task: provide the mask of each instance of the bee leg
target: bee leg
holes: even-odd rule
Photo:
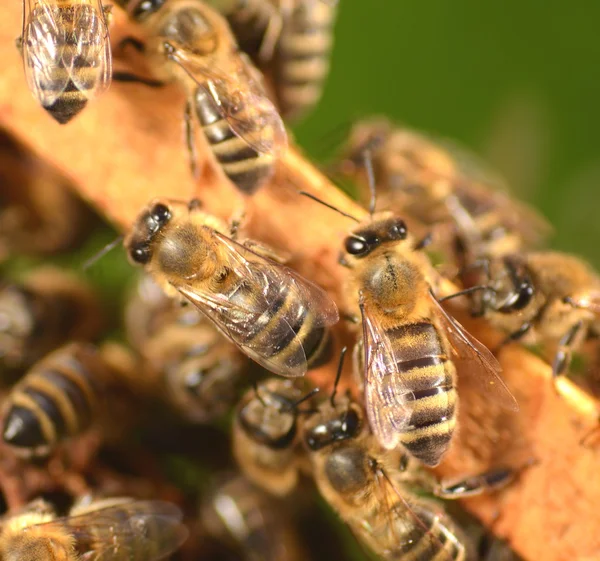
[[[21,57],[23,56],[23,40],[22,36],[20,36],[15,39],[15,45]]]
[[[446,499],[460,499],[477,495],[487,492],[494,491],[507,485],[513,481],[519,470],[506,467],[499,467],[483,473],[467,477],[463,479],[443,482],[440,482],[433,490],[434,494],[439,497]]]
[[[164,87],[165,83],[161,81],[149,78],[138,76],[134,74],[128,72],[118,71],[114,71],[112,76],[112,80],[116,82],[131,83],[137,83],[142,84],[146,86],[156,88],[160,87]]]
[[[512,342],[517,341],[526,335],[529,331],[532,328],[533,324],[529,322],[524,322],[521,326],[517,331],[511,333],[507,336],[497,345],[493,351],[493,354],[498,354],[504,346]]]
[[[552,373],[554,379],[563,374],[567,371],[572,357],[572,350],[578,340],[578,335],[580,334],[583,327],[583,321],[580,320],[567,331],[560,340],[558,345],[558,349],[555,355],[552,366]]]
[[[338,259],[338,263],[342,266],[348,268],[352,268],[352,267],[349,262],[345,259],[345,256],[343,252],[341,252],[339,257]]]
[[[412,248],[416,251],[422,250],[432,244],[433,240],[433,233],[429,231],[422,239],[415,243],[414,247]]]
[[[245,206],[241,206],[236,209],[230,220],[230,237],[235,241],[238,237],[240,229],[244,222],[246,217],[246,210]]]
[[[191,101],[188,99],[185,106],[184,113],[184,131],[186,143],[190,161],[190,167],[192,175],[195,180],[198,180],[200,176],[200,170],[199,170],[197,153],[194,135],[195,129],[193,115],[193,109]]]

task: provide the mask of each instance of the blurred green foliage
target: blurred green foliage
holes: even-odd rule
[[[419,129],[455,139],[483,156],[508,179],[515,194],[539,207],[556,229],[554,247],[583,254],[600,267],[600,252],[595,245],[600,236],[600,221],[596,217],[600,194],[600,37],[597,30],[600,19],[600,3],[587,0],[571,3],[541,0],[490,2],[471,0],[402,0],[341,0],[331,76],[321,106],[297,131],[298,140],[319,160],[343,137],[343,130],[354,118],[381,113]]]

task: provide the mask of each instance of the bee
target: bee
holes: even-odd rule
[[[317,104],[322,94],[324,82],[329,72],[329,61],[333,43],[333,31],[337,8],[334,3],[321,0],[239,0],[220,3],[243,50],[252,55],[259,65],[266,69],[272,67],[275,91],[281,114],[287,120],[298,120]]]
[[[217,162],[228,179],[243,193],[252,194],[272,176],[279,155],[287,146],[287,134],[279,113],[265,92],[260,74],[244,53],[240,52],[226,21],[218,12],[195,0],[177,0],[165,3],[140,0],[118,0],[132,18],[145,28],[149,37],[145,50],[157,75],[167,81],[175,80],[186,88],[187,96],[185,115],[187,141],[192,163],[192,172],[197,175],[194,142],[194,123],[198,122]]]
[[[343,175],[358,178],[363,198],[368,199],[368,178],[365,173],[364,160],[365,150],[368,150],[374,171],[384,191],[378,196],[379,207],[406,214],[425,226],[435,228],[442,224],[453,226],[453,247],[450,248],[462,267],[480,256],[507,254],[538,246],[549,236],[550,228],[546,221],[532,209],[512,199],[504,192],[502,182],[480,164],[473,155],[452,147],[447,143],[438,143],[422,134],[404,127],[396,127],[384,119],[372,119],[357,124],[352,131],[343,155],[340,169]]]
[[[330,358],[332,344],[329,326],[338,321],[337,307],[324,291],[285,266],[272,260],[273,252],[249,240],[240,243],[225,235],[226,227],[220,220],[203,212],[197,200],[189,204],[154,200],[141,212],[124,242],[131,263],[142,266],[169,296],[181,296],[195,306],[212,321],[223,334],[253,360],[276,374],[292,377],[303,376],[307,370],[322,364]]]
[[[59,443],[66,439],[83,433],[96,420],[104,393],[110,374],[109,368],[95,346],[85,343],[71,343],[56,350],[34,365],[23,378],[9,393],[3,402],[3,423],[2,432],[4,442],[13,448],[16,453],[24,457],[45,457],[56,448]]]
[[[183,306],[168,297],[148,276],[143,276],[134,300],[130,301],[127,312],[127,330],[141,355],[149,376],[155,375],[158,379],[155,384],[155,391],[181,414],[191,421],[203,423],[211,421],[230,411],[237,401],[247,365],[247,361],[237,348],[222,335],[195,307]]]
[[[553,251],[539,251],[507,255],[480,261],[480,283],[456,294],[469,294],[472,302],[472,315],[484,317],[497,328],[508,333],[499,348],[511,341],[521,340],[527,343],[543,343],[557,346],[551,368],[555,377],[568,371],[573,351],[577,350],[588,336],[600,334],[600,278],[590,265],[575,256]]]
[[[203,529],[211,537],[241,552],[242,558],[251,561],[296,561],[306,559],[293,520],[282,504],[271,496],[255,486],[243,477],[238,475],[227,479],[216,487],[202,502],[200,520]]]
[[[466,547],[458,530],[451,519],[432,501],[418,495],[410,484],[410,474],[402,467],[406,465],[404,456],[396,450],[388,451],[382,449],[369,430],[362,408],[347,395],[341,396],[336,400],[333,393],[331,398],[319,405],[315,413],[306,417],[300,425],[300,438],[310,460],[314,480],[319,492],[364,545],[368,547],[382,559],[400,561],[416,559],[437,559],[445,561],[466,561]]]
[[[384,449],[392,450],[399,445],[426,465],[436,466],[448,448],[456,427],[458,400],[456,385],[456,364],[461,360],[461,375],[468,375],[499,403],[513,410],[518,409],[515,400],[500,378],[501,367],[489,350],[472,336],[441,307],[433,292],[438,280],[429,259],[422,250],[423,244],[410,237],[406,223],[391,212],[379,212],[363,222],[344,214],[359,224],[345,238],[339,264],[349,269],[344,290],[349,317],[359,324],[359,310],[362,321],[362,364],[365,406],[372,431]],[[329,207],[326,203],[308,195]]]
[[[97,297],[87,285],[69,273],[56,268],[44,267],[33,271],[20,283],[6,283],[0,289],[0,363],[4,377],[11,378],[19,374],[43,356],[73,338],[80,340],[90,340],[97,336],[102,326],[102,315]]]
[[[34,559],[38,561],[75,561],[79,559],[112,559],[119,561],[141,558],[150,561],[157,561],[166,557],[178,549],[186,539],[188,532],[181,522],[182,516],[180,511],[174,504],[158,501],[139,501],[124,498],[99,501],[87,506],[75,506],[67,517],[57,517],[50,506],[42,500],[34,501],[21,511],[5,517],[0,536],[0,555],[7,561]]]
[[[0,181],[2,188],[0,195],[0,260],[15,255],[44,255],[72,249],[79,246],[95,223],[93,212],[74,193],[74,185],[59,171],[38,157],[7,133],[0,131]]]
[[[312,392],[304,397],[293,381],[277,378],[270,378],[258,384],[256,388],[247,392],[238,405],[236,409],[232,431],[233,455],[245,476],[256,485],[272,494],[282,496],[290,493],[297,485],[300,467],[297,445],[298,421],[298,405],[310,397]]]
[[[112,59],[107,18],[109,10],[102,7],[101,0],[24,0],[24,12],[22,36],[17,42],[22,54],[26,79],[30,90],[45,110],[60,124],[66,124],[86,106],[88,102],[108,89],[112,74]]]

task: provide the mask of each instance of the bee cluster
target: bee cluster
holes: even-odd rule
[[[114,50],[122,58],[138,51],[152,70],[152,76],[112,69],[109,9],[98,0],[25,0],[23,33],[19,43],[29,88],[45,110],[62,125],[68,123],[114,80],[156,88],[173,81],[186,92],[183,120],[191,175],[200,178],[198,135],[213,164],[239,194],[240,210],[228,222],[208,212],[202,198],[184,201],[160,198],[143,207],[122,241],[130,263],[141,271],[116,322],[111,320],[99,294],[88,281],[68,269],[45,265],[5,281],[0,291],[0,368],[2,384],[0,483],[7,512],[0,530],[0,558],[41,560],[212,559],[280,560],[342,558],[339,539],[326,530],[332,525],[306,496],[311,483],[365,550],[384,560],[505,561],[518,558],[505,543],[490,536],[446,501],[494,491],[511,483],[523,465],[493,465],[487,471],[444,482],[431,469],[441,464],[457,436],[460,379],[477,388],[484,399],[514,415],[519,404],[503,381],[497,355],[513,341],[541,344],[556,377],[570,373],[573,355],[600,334],[600,276],[579,258],[541,248],[551,231],[542,217],[507,195],[497,179],[469,154],[381,118],[356,123],[330,171],[353,185],[365,210],[355,216],[316,190],[296,189],[288,194],[348,221],[343,241],[325,240],[339,256],[341,299],[294,270],[294,257],[247,233],[245,209],[259,189],[277,189],[278,170],[289,148],[285,123],[301,117],[317,103],[327,76],[337,5],[323,0],[115,0],[144,33],[144,40],[127,36]],[[102,226],[59,172],[35,159],[17,142],[4,134],[0,144],[0,173],[9,187],[1,193],[0,255],[9,271],[15,256],[50,256],[68,250]],[[506,337],[490,350],[458,322],[454,315],[480,317]],[[313,373],[332,373],[324,387]]]

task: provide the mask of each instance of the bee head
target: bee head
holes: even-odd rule
[[[381,220],[375,220],[365,227],[361,227],[353,231],[344,241],[344,249],[346,253],[358,259],[368,255],[383,244],[405,240],[408,234],[407,228],[405,223],[402,219],[395,217],[392,217]]]
[[[361,409],[354,403],[344,398],[340,403],[333,406],[328,402],[321,407],[320,411],[307,420],[304,426],[304,441],[309,450],[317,452],[338,442],[352,439],[359,435],[363,426],[363,418]]]
[[[499,312],[508,314],[521,311],[528,307],[532,301],[536,293],[533,280],[524,263],[519,260],[509,256],[498,262],[493,262],[490,267],[490,271],[491,277],[490,281],[491,290],[484,294],[484,298],[487,298],[492,307]]]
[[[140,214],[132,229],[131,233],[125,242],[129,258],[133,264],[144,265],[149,263],[152,257],[152,245],[157,236],[165,225],[168,224],[172,217],[171,209],[166,204],[159,202],[155,202],[148,207],[145,211]]]

